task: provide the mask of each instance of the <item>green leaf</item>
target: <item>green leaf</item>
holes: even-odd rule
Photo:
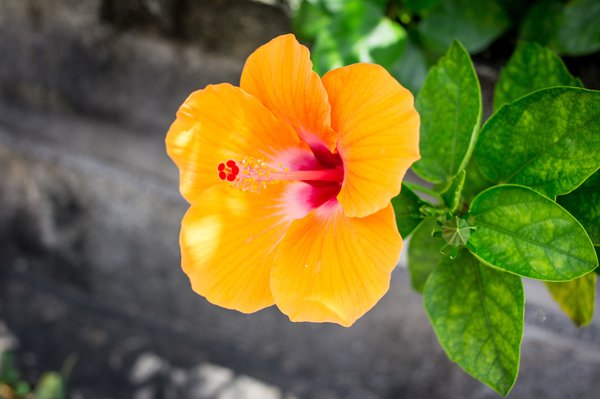
[[[403,184],[400,194],[393,198],[391,202],[393,206],[397,225],[400,233],[403,238],[407,238],[417,227],[422,222],[423,218],[420,211],[420,208],[427,203],[419,198],[412,190]]]
[[[500,74],[499,80],[495,88],[494,97],[494,109],[498,109],[503,104],[512,102],[518,98],[537,90],[554,86],[566,86],[583,87],[581,81],[571,75],[560,58],[550,50],[535,43],[525,42],[520,42],[507,64]]]
[[[407,40],[405,49],[401,57],[393,66],[390,71],[390,72],[401,84],[407,88],[414,94],[418,93],[424,83],[428,70],[427,62],[421,49],[411,40]]]
[[[521,26],[520,32],[520,36],[523,40],[536,42],[544,46],[555,47],[556,35],[556,31],[561,22],[563,10],[563,2],[560,0],[539,0],[534,3],[529,10]]]
[[[419,292],[423,292],[426,280],[433,270],[444,258],[440,251],[445,244],[444,240],[438,237],[433,237],[432,233],[437,226],[436,218],[426,218],[417,228],[414,232],[410,240],[408,250],[408,269],[412,285],[415,290]]]
[[[504,106],[489,119],[482,129],[475,151],[475,158],[482,174],[489,180],[496,183],[514,183],[529,186],[553,198],[559,194],[565,194],[576,188],[600,167],[600,92],[576,88],[556,87],[537,91]]]
[[[319,74],[323,74],[332,69],[356,62],[375,62],[390,70],[403,54],[407,34],[401,26],[384,17],[384,9],[381,3],[375,0],[366,1],[358,0],[349,0],[335,17],[331,23],[318,34],[313,50],[314,68]]]
[[[292,23],[294,31],[301,39],[312,41],[315,39],[318,34],[330,24],[333,17],[332,12],[328,9],[326,1],[320,0],[302,0],[300,3],[298,8],[293,12]]]
[[[553,298],[560,306],[565,313],[569,316],[576,326],[580,327],[589,324],[593,318],[595,298],[596,282],[596,273],[589,273],[581,277],[567,282],[546,282],[547,287]]]
[[[415,14],[419,14],[423,12],[431,9],[439,4],[441,0],[404,0],[403,3],[404,7],[409,11]]]
[[[511,20],[511,24],[518,25],[522,22],[527,12],[531,5],[530,2],[521,0],[497,0],[498,4],[502,7]]]
[[[387,18],[381,18],[376,26],[359,41],[354,46],[359,56],[360,62],[373,62],[379,64],[385,68],[390,70],[403,54],[406,44],[407,36],[403,27]]]
[[[35,392],[35,399],[65,399],[66,397],[64,378],[58,373],[49,372],[42,375],[42,376],[36,387]]]
[[[573,215],[583,225],[594,245],[600,246],[600,171],[597,171],[578,188],[567,195],[557,197],[557,202]]]
[[[18,370],[14,364],[14,353],[11,351],[7,351],[1,354],[0,363],[0,383],[3,383],[14,386],[18,382],[20,378],[20,374]]]
[[[520,34],[523,39],[537,42],[552,48],[563,54],[575,56],[590,54],[600,49],[600,25],[598,21],[600,17],[600,3],[596,0],[574,0],[566,3],[559,0],[547,0],[535,3],[529,11],[522,25]]]
[[[31,392],[31,388],[29,384],[25,381],[20,380],[22,381],[17,382],[14,390],[17,397],[23,397],[27,395]]]
[[[466,175],[462,195],[466,202],[470,203],[475,196],[480,192],[492,186],[494,184],[488,180],[482,175],[480,170],[476,163],[474,158],[471,158],[466,168]]]
[[[441,195],[443,200],[447,207],[450,212],[454,212],[460,204],[461,196],[465,180],[466,174],[465,170],[463,169],[451,180],[450,184],[446,189],[442,191]]]
[[[478,259],[491,266],[522,276],[549,281],[568,281],[579,277],[595,269],[598,265],[598,260],[592,244],[586,232],[575,218],[552,200],[527,187],[515,185],[494,186],[479,194],[473,201],[471,205],[469,223],[477,229],[471,233],[468,247]]]
[[[441,53],[449,46],[454,39],[459,40],[469,52],[475,53],[481,51],[504,32],[509,26],[510,22],[502,7],[494,0],[480,0],[476,1],[466,0],[444,0],[423,19],[418,28],[420,34],[425,44],[434,51]]]
[[[469,55],[459,42],[454,42],[436,65],[430,69],[425,82],[417,98],[415,105],[421,116],[421,130],[420,145],[422,159],[413,164],[413,170],[422,178],[433,183],[444,184],[466,166],[476,139],[482,111],[481,95],[479,83]]]
[[[574,0],[565,5],[561,20],[561,24],[557,32],[557,37],[556,42],[559,53],[575,56],[590,54],[596,51],[600,50],[600,2],[597,0]]]
[[[524,316],[524,295],[521,279],[516,276],[491,269],[481,264],[466,251],[462,250],[454,261],[446,259],[431,273],[425,287],[424,298],[425,307],[440,343],[451,360],[459,364],[464,370],[475,378],[485,383],[502,395],[507,395],[514,384],[518,373]]]

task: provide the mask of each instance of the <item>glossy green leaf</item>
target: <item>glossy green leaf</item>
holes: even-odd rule
[[[525,42],[520,42],[505,67],[501,72],[494,94],[494,109],[498,109],[501,105],[511,102],[524,95],[540,89],[556,86],[566,86],[583,87],[581,81],[571,75],[560,58],[550,50],[535,43]]]
[[[507,395],[514,384],[518,373],[524,316],[524,294],[520,277],[489,268],[480,263],[463,249],[455,260],[445,259],[430,275],[425,287],[424,298],[425,307],[440,343],[451,360],[459,364],[464,370],[475,378],[485,383],[502,395]]]
[[[562,309],[578,327],[589,324],[593,319],[596,285],[596,273],[589,273],[584,276],[568,282],[546,282],[547,287],[553,298],[560,306]]]
[[[561,23],[557,31],[556,45],[559,52],[563,54],[574,56],[590,54],[596,51],[600,50],[600,2],[597,0],[574,0],[565,5],[562,16]]]
[[[441,54],[455,39],[461,42],[469,52],[476,53],[485,48],[509,27],[510,22],[502,7],[494,0],[480,0],[476,1],[466,0],[444,0],[425,17],[420,24],[418,30],[425,44],[431,49]]]
[[[414,232],[410,240],[408,250],[408,269],[412,285],[415,290],[419,292],[423,292],[426,280],[433,270],[444,258],[440,251],[445,244],[444,240],[438,237],[432,237],[432,233],[437,226],[436,218],[426,218],[417,228]]]
[[[318,34],[312,53],[315,69],[319,74],[323,74],[332,69],[357,62],[373,62],[381,65],[390,70],[403,54],[406,38],[406,33],[400,25],[393,22],[384,16],[384,8],[380,1],[374,0],[365,1],[361,0],[348,0],[335,16],[331,23]]]
[[[482,174],[489,180],[496,183],[513,183],[529,186],[553,198],[557,195],[568,193],[577,187],[600,167],[600,92],[576,88],[556,87],[537,91],[504,106],[488,120],[482,129],[475,151],[475,158]]]
[[[478,259],[491,266],[522,276],[549,281],[567,281],[581,276],[595,269],[599,264],[592,244],[587,234],[579,222],[563,208],[550,199],[527,187],[515,185],[494,186],[479,194],[473,201],[471,205],[469,223],[477,229],[471,233],[468,247]]]
[[[446,189],[442,191],[441,196],[449,211],[453,212],[457,209],[460,204],[462,191],[463,190],[466,174],[465,170],[463,169],[452,179],[449,185]]]
[[[412,190],[403,184],[400,194],[393,198],[391,202],[393,206],[397,225],[400,233],[403,238],[407,238],[417,227],[422,222],[423,218],[420,211],[421,207],[427,203],[419,198]]]
[[[425,82],[417,98],[415,105],[421,116],[421,130],[420,145],[422,158],[413,165],[413,170],[425,180],[439,184],[444,184],[466,166],[475,141],[481,118],[482,107],[479,83],[469,55],[460,43],[454,42],[436,65],[430,69]]]
[[[597,171],[579,187],[567,195],[557,197],[557,202],[567,210],[583,225],[594,245],[600,246],[600,171]]]

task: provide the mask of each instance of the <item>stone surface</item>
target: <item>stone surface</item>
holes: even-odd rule
[[[54,0],[47,2],[35,0],[4,0],[0,5],[0,54],[7,54],[0,66],[0,95],[10,103],[64,112],[76,113],[138,126],[140,131],[146,131],[162,125],[173,116],[178,106],[191,91],[216,82],[238,82],[243,60],[259,45],[278,35],[289,31],[290,26],[281,9],[246,0],[208,0],[198,1],[164,0],[146,1]],[[200,30],[180,40],[172,40],[169,35],[149,34],[143,29],[118,30],[120,19],[136,23],[129,13],[140,15],[140,9],[152,9],[160,4],[179,3],[189,3],[184,14],[189,31]],[[115,20],[102,16],[112,3],[120,5],[114,7]]]
[[[2,320],[0,320],[0,358],[2,358],[3,353],[16,350],[18,347],[18,341],[14,334],[13,334]]]
[[[206,362],[187,369],[174,367],[166,360],[151,352],[147,352],[140,355],[134,363],[130,371],[130,380],[134,386],[133,399],[154,399],[158,398],[175,399],[282,399],[282,393],[280,389],[257,379],[242,375],[237,376],[233,370]]]
[[[235,399],[239,398],[254,399],[280,399],[282,395],[278,388],[266,385],[254,379],[244,376],[240,376],[218,394],[217,399]]]
[[[140,355],[134,364],[130,374],[130,381],[134,384],[142,384],[158,374],[163,373],[168,366],[160,357],[152,353],[145,353]]]
[[[185,35],[176,32],[168,15],[153,10],[176,1],[124,1],[108,16],[105,7],[118,2],[94,0],[6,0],[0,3],[0,54],[10,54],[0,62],[0,314],[0,319],[19,341],[18,360],[27,378],[34,382],[44,370],[58,370],[71,353],[80,356],[69,381],[73,398],[217,398],[222,395],[244,398],[241,389],[253,390],[264,398],[368,399],[427,398],[498,398],[492,391],[469,377],[446,358],[431,329],[419,295],[411,291],[405,270],[399,267],[394,274],[390,291],[379,304],[351,329],[325,324],[292,324],[273,307],[249,316],[218,308],[193,293],[179,265],[178,231],[186,205],[177,192],[177,171],[164,153],[164,135],[180,102],[195,88],[222,81],[237,82],[245,55],[266,37],[276,36],[288,23],[283,10],[255,2],[230,0],[195,2],[200,14],[185,16],[212,26],[199,26]],[[579,331],[561,314],[540,283],[528,283],[525,335],[520,376],[510,398],[592,398],[600,388],[600,321]],[[254,24],[252,29],[229,30],[219,44],[208,30],[229,19],[218,16],[228,6],[249,17],[235,24]],[[488,100],[496,73],[492,67],[478,66]],[[128,22],[128,6],[143,10],[141,20]]]
[[[186,390],[189,396],[196,397],[201,399],[214,397],[220,393],[225,388],[231,384],[235,376],[233,372],[229,369],[222,367],[209,364],[204,364],[192,370]]]

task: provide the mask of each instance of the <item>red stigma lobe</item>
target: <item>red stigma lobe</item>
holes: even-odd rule
[[[218,175],[221,180],[225,180],[231,182],[235,180],[240,171],[240,169],[234,160],[229,160],[225,163],[221,162],[217,167]]]

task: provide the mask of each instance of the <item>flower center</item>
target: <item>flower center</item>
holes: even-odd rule
[[[240,162],[232,160],[220,163],[217,168],[219,178],[224,181],[228,181],[232,187],[243,191],[258,192],[270,185],[285,181],[324,182],[329,182],[342,183],[344,176],[344,171],[341,165],[326,169],[306,170],[290,170],[282,165],[277,168],[261,160],[249,157],[244,159]]]

